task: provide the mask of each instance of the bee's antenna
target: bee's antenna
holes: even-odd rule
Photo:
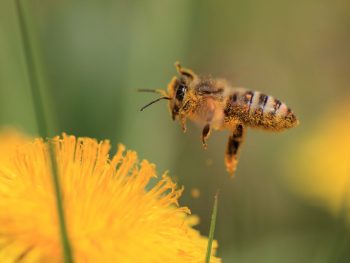
[[[153,93],[157,93],[159,92],[155,89],[139,89],[136,91],[141,92],[148,92]]]
[[[143,111],[144,109],[157,102],[164,99],[167,100],[171,100],[171,98],[167,97],[161,97],[157,99],[153,101],[152,101],[146,105],[141,108],[140,111]],[[152,92],[151,90],[150,92]]]
[[[141,92],[146,92],[153,93],[157,93],[163,96],[163,97],[167,97],[168,95],[166,91],[161,89],[139,89],[136,91]]]

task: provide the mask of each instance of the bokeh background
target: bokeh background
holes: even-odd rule
[[[25,14],[41,85],[46,94],[47,114],[54,125],[56,134],[61,132],[110,140],[114,146],[120,142],[156,164],[159,174],[166,170],[186,189],[180,203],[187,206],[202,219],[198,227],[203,235],[208,235],[214,193],[219,189],[219,210],[215,237],[219,243],[219,254],[225,262],[350,262],[349,221],[350,179],[350,2],[345,0],[264,1],[244,0],[229,1],[187,0],[146,0],[140,1],[102,0],[50,1],[30,0],[25,2]],[[197,73],[227,78],[235,86],[243,86],[269,94],[287,102],[300,119],[300,127],[278,134],[249,130],[247,140],[243,147],[236,178],[231,179],[225,170],[223,158],[228,132],[213,133],[204,152],[200,140],[201,128],[189,123],[188,133],[183,134],[178,123],[172,122],[165,102],[160,102],[142,113],[139,108],[155,98],[153,94],[137,93],[137,88],[165,88],[175,72],[174,63],[177,59]],[[37,129],[16,9],[13,0],[0,0],[0,126],[14,126],[32,135],[37,134]],[[193,188],[200,191],[199,198],[191,195]]]

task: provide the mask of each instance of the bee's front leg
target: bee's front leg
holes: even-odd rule
[[[206,141],[208,138],[210,134],[211,130],[210,124],[206,124],[203,129],[202,132],[202,140],[203,146],[206,150],[207,149],[207,145]]]
[[[185,133],[187,129],[186,124],[186,115],[183,115],[183,114],[179,116],[180,123],[183,131]]]
[[[186,132],[187,128],[186,127],[186,119],[189,115],[190,114],[192,109],[192,104],[190,100],[186,101],[179,111],[179,118],[182,128],[183,132]]]
[[[235,171],[237,167],[239,150],[242,143],[244,139],[245,133],[246,128],[242,125],[244,124],[237,124],[232,134],[229,138],[225,155],[225,161],[227,170],[233,178]]]

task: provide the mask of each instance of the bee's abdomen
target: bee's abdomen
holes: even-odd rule
[[[293,127],[297,125],[298,121],[291,109],[286,106],[286,104],[268,95],[256,91],[242,90],[233,90],[232,94],[229,95],[226,101],[225,114],[228,121],[232,118],[239,119],[244,123],[252,127],[259,127],[271,130],[281,130]]]

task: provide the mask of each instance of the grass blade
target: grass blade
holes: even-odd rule
[[[211,253],[212,249],[212,244],[214,237],[215,228],[217,215],[218,199],[218,192],[217,192],[214,198],[214,202],[213,211],[212,211],[210,227],[208,241],[207,249],[206,258],[205,262],[208,263],[210,262]]]
[[[39,72],[35,66],[33,52],[24,16],[23,7],[20,0],[15,1],[17,12],[20,31],[28,74],[30,87],[36,116],[39,133],[41,137],[45,138],[49,137],[50,129],[46,117],[43,96],[40,91],[39,80]],[[73,263],[72,253],[65,224],[62,200],[62,194],[59,181],[58,170],[53,146],[50,142],[49,147],[49,151],[51,162],[51,172],[56,198],[56,202],[62,245],[63,249],[64,261],[67,263]]]

